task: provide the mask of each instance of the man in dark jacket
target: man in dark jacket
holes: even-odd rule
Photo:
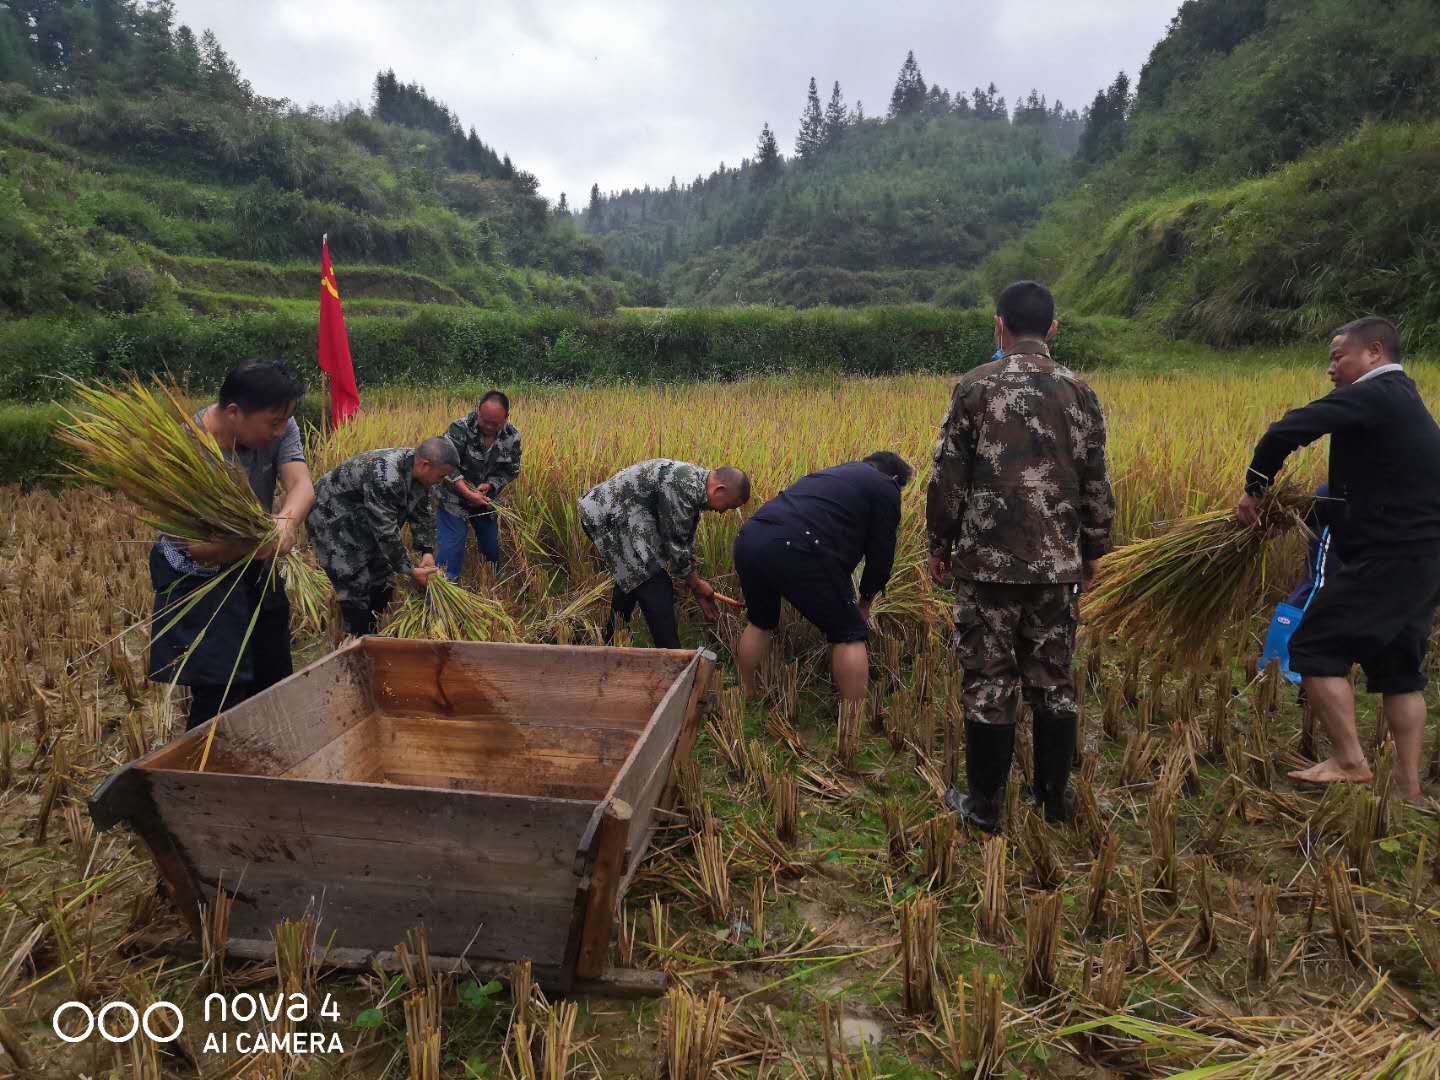
[[[996,337],[1004,356],[967,373],[957,384],[942,427],[926,497],[932,574],[939,583],[954,578],[955,647],[964,676],[967,794],[947,793],[947,801],[966,821],[986,831],[998,831],[1013,757],[1019,690],[1030,707],[1033,721],[1034,793],[1049,820],[1066,820],[1072,812],[1067,783],[1077,739],[1078,715],[1071,670],[1079,591],[1090,584],[1109,542],[1114,504],[1107,471],[1105,419],[1096,395],[1086,383],[1051,357],[1047,343],[1057,327],[1053,297],[1042,284],[1025,280],[1007,287],[997,300]]]
[[[1328,508],[1333,547],[1342,565],[1330,571],[1290,643],[1290,665],[1300,675],[1308,699],[1325,724],[1332,743],[1332,757],[1290,777],[1311,783],[1368,782],[1373,778],[1356,733],[1353,691],[1347,677],[1357,661],[1366,673],[1368,691],[1383,695],[1386,719],[1396,745],[1395,790],[1408,801],[1422,798],[1419,773],[1426,715],[1423,664],[1435,610],[1440,601],[1440,429],[1401,363],[1403,353],[1397,329],[1386,319],[1369,317],[1339,327],[1330,341],[1329,376],[1337,389],[1325,397],[1288,413],[1269,428],[1257,445],[1236,515],[1246,525],[1258,523],[1258,504],[1290,453],[1329,433]]]
[[[769,652],[771,636],[778,624],[782,597],[825,634],[831,646],[832,673],[838,693],[847,702],[864,702],[868,680],[868,624],[872,599],[885,588],[891,574],[900,515],[900,490],[911,478],[912,468],[894,452],[880,451],[865,458],[806,475],[762,506],[742,527],[735,541],[734,560],[746,601],[748,622],[737,649],[737,665],[747,698],[758,694],[758,674]],[[865,565],[857,604],[852,581],[852,574],[863,558]]]

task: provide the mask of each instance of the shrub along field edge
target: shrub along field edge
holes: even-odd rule
[[[346,320],[360,385],[423,385],[464,378],[508,382],[727,380],[753,375],[800,371],[827,371],[864,376],[966,370],[992,352],[992,314],[978,309],[950,310],[918,305],[857,310],[838,309],[718,308],[591,316],[555,308],[521,312],[478,312],[435,306],[407,315],[358,315]],[[63,375],[88,380],[168,374],[197,387],[212,387],[236,360],[250,356],[288,360],[308,378],[315,378],[316,318],[286,311],[243,313],[219,320],[168,312],[102,318],[32,319],[0,324],[0,399],[35,402],[64,397]],[[1081,321],[1063,325],[1056,346],[1072,366],[1091,370],[1105,362],[1101,322]]]

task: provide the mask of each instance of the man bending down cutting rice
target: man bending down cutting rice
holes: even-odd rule
[[[672,575],[683,579],[709,620],[718,616],[714,588],[697,573],[693,544],[702,511],[727,512],[748,503],[751,487],[746,473],[734,467],[709,468],[667,459],[652,459],[632,465],[592,488],[578,503],[581,524],[615,579],[611,608],[605,631],[606,644],[612,640],[617,616],[627,621],[638,604],[657,648],[681,648],[676,620]]]
[[[1274,422],[1257,445],[1236,515],[1243,524],[1257,525],[1259,502],[1291,452],[1330,434],[1327,517],[1340,566],[1331,568],[1289,644],[1291,669],[1301,675],[1303,690],[1331,736],[1332,756],[1313,767],[1288,774],[1294,779],[1310,783],[1371,782],[1372,774],[1357,736],[1350,672],[1356,662],[1364,668],[1369,692],[1381,694],[1396,749],[1395,788],[1401,797],[1413,802],[1422,799],[1419,769],[1426,717],[1424,661],[1435,610],[1440,601],[1440,429],[1401,363],[1403,354],[1397,329],[1386,319],[1369,317],[1342,326],[1332,335],[1328,373],[1336,390]]]
[[[315,505],[306,522],[317,562],[333,583],[346,632],[357,636],[375,632],[378,616],[390,603],[395,575],[409,575],[423,589],[437,570],[435,559],[436,530],[430,488],[456,472],[460,461],[454,445],[442,435],[426,439],[418,448],[391,448],[362,452],[321,477],[315,484]],[[401,529],[410,524],[412,544],[422,558],[414,564],[405,548]]]

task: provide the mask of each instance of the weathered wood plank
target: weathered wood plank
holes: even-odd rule
[[[318,661],[141,759],[139,764],[145,768],[196,769],[212,724],[216,729],[206,771],[277,776],[296,766],[373,713],[369,656],[357,641]]]
[[[677,771],[679,764],[690,758],[697,740],[717,660],[716,655],[708,650],[702,650],[682,722],[682,727],[671,762],[668,779],[658,802],[659,809],[668,810],[674,805],[677,783]]]
[[[210,823],[286,839],[289,844],[303,846],[309,837],[339,836],[384,845],[414,845],[451,853],[483,851],[493,861],[531,861],[574,867],[578,839],[586,827],[595,803],[459,791],[447,791],[339,781],[316,781],[159,771],[151,771],[153,797],[165,827],[178,837],[187,837],[191,829]],[[207,853],[198,850],[190,855],[197,861]]]
[[[464,719],[422,716],[385,716],[379,726],[380,753],[384,771],[437,771],[460,777],[475,775],[498,765],[512,769],[525,769],[532,763],[590,781],[604,777],[609,782],[626,759],[636,739],[634,732],[590,726],[578,717],[569,726],[535,725],[494,718]]]
[[[323,780],[339,779],[378,782],[381,777],[382,765],[380,757],[381,725],[379,714],[372,713],[369,717],[353,725],[339,736],[286,771],[284,777]]]
[[[654,813],[669,777],[674,751],[682,729],[694,682],[698,676],[706,654],[696,653],[687,669],[673,684],[654,712],[650,722],[618,776],[607,797],[621,799],[634,807],[627,838],[627,859],[620,891],[622,896],[647,849],[654,824]]]
[[[258,835],[246,827],[231,827],[213,821],[187,824],[175,837],[191,853],[196,870],[206,877],[236,883],[259,871],[319,883],[347,881],[383,883],[532,896],[569,896],[578,884],[572,856],[538,858],[532,853],[476,844],[413,842],[399,835],[386,841],[309,832],[301,836]]]
[[[308,909],[316,911],[319,922],[318,943],[331,942],[336,948],[388,949],[405,940],[406,932],[424,925],[431,948],[437,954],[503,960],[528,956],[538,964],[562,965],[564,960],[571,897],[558,902],[551,898],[512,896],[371,882],[332,884],[252,873],[236,887],[230,911],[230,929],[237,938],[266,939],[282,918],[300,919]],[[233,891],[227,877],[226,892]]]
[[[414,712],[450,716],[584,715],[593,722],[642,728],[651,710],[688,661],[689,653],[673,651],[518,645],[495,643],[446,643],[370,638],[363,642],[374,663],[374,689],[377,705],[388,713]]]
[[[588,885],[586,905],[575,968],[578,978],[596,978],[607,967],[610,939],[622,875],[632,808],[624,800],[612,799],[607,802],[595,840],[594,857]]]
[[[445,790],[468,791],[584,801],[592,804],[598,802],[608,789],[608,776],[589,782],[560,778],[551,773],[538,773],[532,769],[518,769],[512,764],[507,767],[495,767],[475,777],[463,778],[434,773],[391,772],[375,778],[375,782]]]

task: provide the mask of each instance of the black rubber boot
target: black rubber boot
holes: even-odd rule
[[[1034,791],[1036,804],[1043,807],[1046,820],[1052,823],[1066,823],[1074,818],[1073,794],[1068,782],[1075,752],[1078,733],[1078,720],[1076,716],[1056,717],[1033,713]]]
[[[1001,831],[1006,787],[1013,760],[1016,727],[1012,724],[992,725],[965,720],[967,793],[961,795],[952,788],[946,794],[945,803],[970,825],[992,834]]]

